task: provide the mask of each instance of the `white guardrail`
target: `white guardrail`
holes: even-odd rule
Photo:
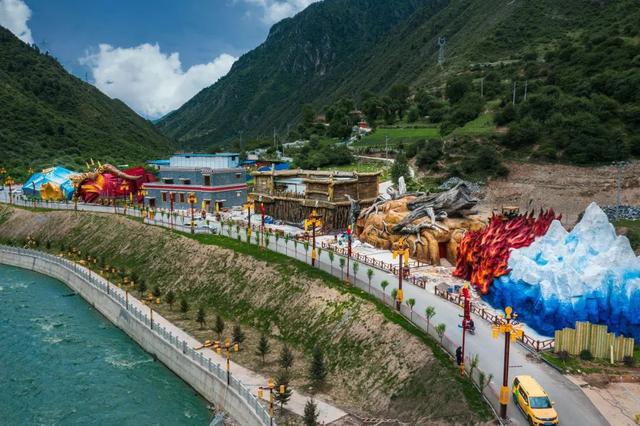
[[[204,374],[208,374],[226,386],[227,382],[227,372],[219,363],[211,362],[210,358],[205,359],[202,353],[194,350],[186,341],[181,339],[170,331],[151,320],[149,316],[140,310],[128,303],[124,295],[108,290],[112,287],[117,288],[102,277],[79,265],[69,260],[33,250],[0,245],[0,251],[11,254],[39,259],[43,261],[55,264],[71,272],[88,284],[100,291],[128,312],[151,332],[159,336],[168,343],[176,350],[196,363]],[[276,425],[275,420],[271,419],[267,408],[262,405],[253,393],[230,373],[230,387],[242,398],[248,411],[254,411],[264,425]]]

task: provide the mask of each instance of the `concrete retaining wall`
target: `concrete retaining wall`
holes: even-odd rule
[[[86,269],[69,261],[29,250],[0,247],[0,263],[14,266],[38,272],[60,280],[80,295],[114,324],[120,328],[148,352],[153,355],[213,404],[229,413],[239,424],[252,426],[269,425],[269,416],[265,409],[245,386],[232,377],[230,387],[226,382],[226,371],[220,365],[205,361],[203,357],[169,330],[155,323],[151,323],[150,319],[132,304],[133,297],[129,296],[129,304],[120,293],[118,288],[108,284],[106,280]]]

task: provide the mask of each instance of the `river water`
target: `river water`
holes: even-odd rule
[[[191,388],[160,363],[156,361],[125,334],[103,317],[78,295],[70,296],[72,291],[61,282],[43,275],[17,268],[0,265],[0,425],[99,424],[104,425],[206,425],[209,417],[206,402]]]

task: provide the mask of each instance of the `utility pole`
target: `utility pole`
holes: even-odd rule
[[[527,98],[528,88],[528,80],[525,80],[524,95],[524,100],[526,103]]]
[[[385,156],[387,160],[388,158],[388,143],[389,137],[387,136],[385,136]]]
[[[446,43],[446,39],[443,35],[441,38],[440,36],[437,43],[438,49],[439,47],[438,55],[437,64],[442,67],[444,63],[445,59],[445,55],[444,51]]]
[[[481,85],[481,98],[485,97],[484,96],[484,77],[483,77],[480,82],[481,83],[480,87]]]
[[[517,83],[518,82],[514,81],[513,88],[513,92],[512,105],[516,106],[515,105],[516,99],[516,93]]]

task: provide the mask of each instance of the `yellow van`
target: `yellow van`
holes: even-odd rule
[[[512,390],[514,402],[520,408],[531,425],[538,426],[559,425],[558,415],[547,394],[537,381],[530,376],[521,375],[514,378]]]

